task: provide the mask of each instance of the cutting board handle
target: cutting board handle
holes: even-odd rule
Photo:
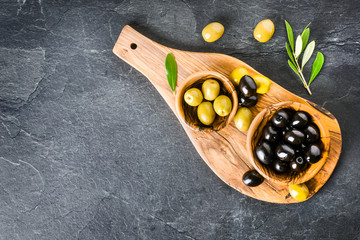
[[[112,51],[119,57],[145,75],[163,97],[169,104],[174,104],[174,98],[167,81],[165,67],[165,58],[168,53],[173,53],[174,55],[177,50],[166,47],[155,42],[144,36],[129,26],[127,24],[122,30],[118,39]]]
[[[155,77],[166,77],[164,64],[166,55],[169,50],[170,49],[157,43],[144,36],[129,26],[127,24],[122,30],[118,39],[112,51],[119,57],[135,68],[151,80]]]

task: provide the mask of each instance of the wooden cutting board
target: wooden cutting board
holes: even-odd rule
[[[148,78],[176,115],[175,98],[168,84],[165,72],[165,58],[168,53],[172,53],[175,57],[178,67],[178,77],[177,86],[181,85],[188,76],[199,71],[215,71],[227,76],[237,67],[244,67],[248,69],[250,75],[261,74],[241,60],[224,54],[188,52],[170,48],[159,44],[147,38],[129,26],[125,26],[122,31],[113,49],[114,53],[123,60],[135,68]],[[298,202],[289,196],[288,186],[279,184],[266,180],[261,185],[251,188],[243,184],[242,177],[245,172],[255,168],[251,165],[246,148],[246,142],[247,134],[240,131],[236,128],[233,122],[218,132],[203,133],[192,130],[181,122],[184,129],[197,151],[210,168],[227,184],[242,193],[260,200],[276,203],[293,203]],[[309,199],[324,185],[331,175],[338,161],[341,150],[342,139],[339,124],[333,115],[325,109],[286,90],[272,81],[270,92],[260,96],[257,105],[251,109],[254,116],[267,106],[284,101],[293,101],[308,105],[316,109],[325,120],[331,137],[329,155],[325,164],[315,177],[306,183],[310,191]]]

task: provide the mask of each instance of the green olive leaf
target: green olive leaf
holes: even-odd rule
[[[287,33],[288,38],[290,46],[291,46],[292,51],[294,51],[294,40],[292,28],[289,23],[285,20],[285,22]]]
[[[310,85],[316,77],[320,71],[323,65],[324,61],[324,57],[322,53],[318,52],[315,60],[313,63],[309,82],[308,84],[304,76],[303,69],[305,65],[310,59],[314,51],[315,47],[315,41],[312,41],[308,44],[310,33],[309,27],[310,23],[305,27],[301,34],[302,35],[297,36],[296,41],[294,46],[294,34],[291,27],[289,23],[285,19],[285,23],[287,32],[288,42],[286,40],[286,47],[287,53],[289,57],[288,64],[293,71],[297,74],[304,86],[307,91],[311,95]],[[300,61],[299,59],[303,52],[301,67],[300,66]]]
[[[324,57],[322,53],[320,52],[318,52],[315,60],[313,64],[311,73],[310,77],[309,86],[318,74],[320,71],[323,65],[324,61]]]
[[[296,40],[295,47],[295,54],[294,54],[296,59],[300,56],[302,49],[302,39],[300,35],[299,35]]]
[[[305,80],[304,80],[295,66],[289,59],[288,62],[288,63],[292,70],[298,75],[304,86],[306,89],[306,84]]]
[[[292,53],[290,47],[286,41],[286,47],[288,55],[293,64],[295,64],[295,61]]]
[[[309,28],[305,28],[301,35],[302,40],[303,44],[302,51],[304,50],[308,42],[308,41],[310,34],[310,30]]]
[[[303,68],[308,61],[312,55],[315,47],[315,41],[311,41],[306,48],[303,55],[302,61],[302,65],[301,69],[303,69]]]
[[[300,75],[297,69],[293,63],[289,60],[288,59],[288,63],[289,65],[295,73],[299,76],[300,76]]]
[[[169,53],[170,54],[167,54],[165,61],[165,66],[167,79],[169,84],[172,91],[175,92],[176,85],[177,81],[177,64],[175,58],[173,54]]]
[[[308,24],[304,29],[304,30],[308,28],[311,23],[310,21]]]

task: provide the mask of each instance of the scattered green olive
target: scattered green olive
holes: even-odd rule
[[[253,33],[255,39],[262,43],[265,42],[269,41],[273,35],[275,29],[274,24],[270,19],[267,19],[260,21],[256,26]]]
[[[224,26],[221,24],[217,22],[215,22],[208,24],[202,31],[202,35],[205,41],[208,42],[213,42],[217,40],[223,35],[224,31]]]
[[[244,107],[240,107],[237,111],[237,112],[234,118],[235,124],[237,128],[241,131],[246,132],[249,128],[253,118],[251,111],[248,108]]]
[[[248,75],[249,75],[249,74],[246,68],[240,67],[239,67],[235,69],[231,72],[230,77],[230,79],[233,83],[235,85],[239,85],[240,81],[241,80],[243,76]]]
[[[216,80],[212,79],[207,79],[202,85],[202,91],[204,98],[205,99],[209,101],[213,101],[219,94],[220,90],[220,86],[218,82]]]
[[[306,200],[309,195],[309,190],[305,183],[301,183],[303,184],[293,184],[289,185],[289,190],[290,194],[294,199],[298,201],[302,201]]]
[[[264,94],[268,92],[270,88],[271,82],[272,81],[268,78],[264,76],[260,75],[254,75],[253,78],[257,86],[257,88],[256,92],[260,94]]]
[[[204,101],[206,102],[203,102],[198,106],[197,111],[198,118],[203,124],[207,125],[211,125],[215,119],[216,114],[215,113],[212,103],[208,102]]]
[[[215,111],[218,115],[223,117],[228,115],[231,111],[232,107],[232,103],[229,97],[228,97],[224,95],[219,95],[214,101],[213,106],[214,104],[214,109]]]
[[[184,95],[184,99],[187,104],[191,106],[198,106],[202,101],[203,100],[203,96],[200,90],[196,88],[191,88],[186,91]]]

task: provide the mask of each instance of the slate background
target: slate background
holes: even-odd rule
[[[360,2],[356,1],[203,1],[96,1],[0,0],[0,239],[285,239],[359,239],[360,214],[359,207],[359,116],[360,75],[359,70],[359,20]],[[243,195],[224,184],[203,162],[193,147],[179,123],[164,101],[145,77],[115,56],[111,50],[122,28],[127,23],[152,39],[168,46],[185,50],[226,53],[243,60],[290,91],[325,107],[337,117],[343,133],[343,149],[338,165],[329,181],[313,198],[301,204],[279,205],[259,201]],[[326,65],[312,86],[313,96],[308,95],[286,63],[284,18],[291,23],[295,32],[299,33],[311,21],[311,38],[317,41],[316,51],[323,51]],[[277,27],[274,36],[268,43],[260,44],[253,39],[252,32],[257,22],[266,18],[272,19]],[[206,24],[215,20],[223,23],[227,32],[215,44],[202,41],[201,30]]]

